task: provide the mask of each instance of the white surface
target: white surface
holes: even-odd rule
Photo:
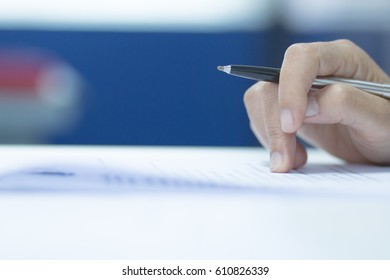
[[[115,192],[98,192],[91,189],[80,192],[74,190],[57,192],[32,185],[33,189],[5,190],[0,191],[0,259],[314,259],[377,259],[390,257],[390,243],[388,239],[390,232],[390,205],[388,196],[368,196],[334,192],[271,192],[221,188],[210,191],[205,188],[200,189],[176,186],[166,191],[161,184],[154,188]],[[259,149],[156,148],[128,147],[27,147],[2,146],[0,150],[2,176],[0,181],[21,167],[42,166],[48,163],[60,166],[76,162],[82,168],[95,166],[97,161],[109,170],[131,166],[138,161],[140,170],[148,162],[166,163],[168,169],[171,161],[181,161],[185,167],[193,164],[195,169],[202,162],[211,164],[224,161],[226,170],[230,172],[229,161],[234,166],[242,161],[263,164],[268,158],[267,153]],[[339,164],[337,160],[312,150],[310,167],[319,164]]]
[[[58,2],[46,0],[14,0],[14,1],[0,1],[0,25],[9,28],[71,29],[92,30],[106,30],[165,31],[192,30],[196,31],[259,30],[270,24],[274,14],[271,0],[186,0],[133,0],[129,1],[115,0],[94,1],[90,0],[71,0]]]

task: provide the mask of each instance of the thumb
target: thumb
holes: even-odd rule
[[[305,115],[304,124],[342,124],[337,131],[333,128],[333,137],[341,139],[341,134],[347,131],[354,145],[358,148],[359,152],[368,153],[366,159],[376,162],[384,158],[390,159],[390,151],[383,154],[383,150],[388,151],[390,143],[390,131],[388,125],[388,121],[390,118],[390,101],[380,97],[365,92],[346,84],[335,84],[324,88],[315,92],[311,92],[308,97],[308,104]]]

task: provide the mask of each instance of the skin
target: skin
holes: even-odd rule
[[[348,162],[390,165],[390,101],[383,98],[372,95],[346,84],[339,84],[331,85],[317,91],[310,91],[313,80],[318,76],[335,76],[382,83],[390,83],[390,78],[363,50],[349,40],[338,40],[337,41],[294,44],[286,50],[281,71],[279,84],[260,82],[254,85],[245,92],[244,99],[252,130],[258,139],[270,152],[270,171],[275,172],[285,172],[303,166],[307,160],[306,148],[297,142],[297,135],[309,143],[324,150]]]

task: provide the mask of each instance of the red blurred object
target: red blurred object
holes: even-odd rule
[[[42,143],[50,135],[68,129],[75,121],[79,115],[81,98],[82,84],[79,74],[68,64],[54,55],[44,50],[30,49],[0,49],[0,142],[15,143]]]
[[[45,54],[36,52],[26,51],[18,50],[20,51],[12,50],[0,50],[0,84],[1,94],[11,93],[12,94],[18,94],[23,93],[36,94],[40,76],[51,63],[56,63],[55,59]]]

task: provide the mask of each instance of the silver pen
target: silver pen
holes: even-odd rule
[[[312,84],[312,89],[319,89],[331,84],[342,83],[348,84],[353,86],[364,91],[386,99],[390,99],[390,84],[384,84],[365,81],[359,80],[342,78],[331,76],[325,77],[319,77],[314,80]],[[256,66],[244,65],[230,65],[226,66],[218,66],[217,69],[226,73],[232,75],[240,77],[260,81],[265,81],[277,83],[279,82],[280,69],[276,68]]]

